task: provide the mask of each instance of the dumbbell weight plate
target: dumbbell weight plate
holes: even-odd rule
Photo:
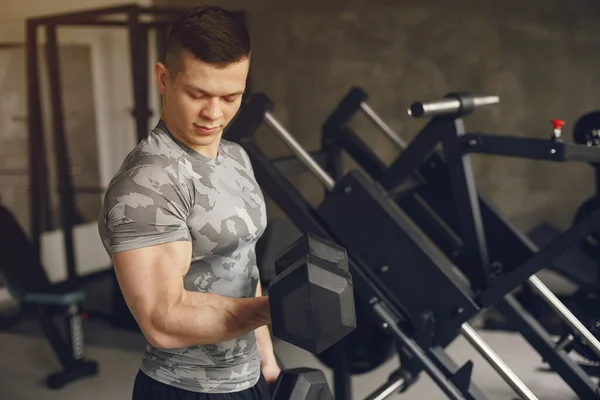
[[[272,400],[333,400],[333,396],[326,380],[324,373],[320,370],[308,368],[296,368],[282,371],[275,385]]]
[[[315,354],[319,354],[350,333],[356,326],[352,278],[348,270],[347,257],[345,249],[309,233],[300,238],[286,249],[276,260],[276,269],[277,275],[269,287],[269,298],[271,310],[273,336]]]

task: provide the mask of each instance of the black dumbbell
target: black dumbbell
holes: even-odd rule
[[[269,288],[269,298],[270,304],[273,336],[313,353],[318,354],[342,339],[356,328],[356,320],[352,279],[348,267],[348,259],[346,249],[334,243],[325,240],[311,233],[307,233],[289,246],[276,257],[275,264],[276,275]]]
[[[327,382],[324,374],[321,370],[306,368],[296,368],[282,371],[274,386],[272,400],[333,400],[333,396]]]

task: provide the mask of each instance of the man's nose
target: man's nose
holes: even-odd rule
[[[216,98],[211,98],[206,106],[202,109],[201,114],[202,117],[211,120],[216,120],[222,117],[223,113],[221,108],[220,99]]]

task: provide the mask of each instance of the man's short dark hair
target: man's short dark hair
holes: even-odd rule
[[[211,65],[223,67],[250,57],[251,47],[249,34],[242,14],[229,11],[217,6],[198,6],[184,13],[173,23],[166,47],[165,64],[174,78],[179,71],[180,55],[182,50],[188,50],[199,60]]]

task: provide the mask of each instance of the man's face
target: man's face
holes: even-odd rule
[[[223,67],[216,67],[205,63],[194,57],[192,53],[185,50],[180,54],[180,67],[176,78],[172,79],[168,71],[162,63],[158,63],[155,68],[157,84],[160,92],[163,96],[163,105],[162,116],[171,132],[180,140],[191,148],[208,157],[216,157],[219,143],[223,130],[239,110],[249,68],[249,60],[245,59],[240,62]]]

